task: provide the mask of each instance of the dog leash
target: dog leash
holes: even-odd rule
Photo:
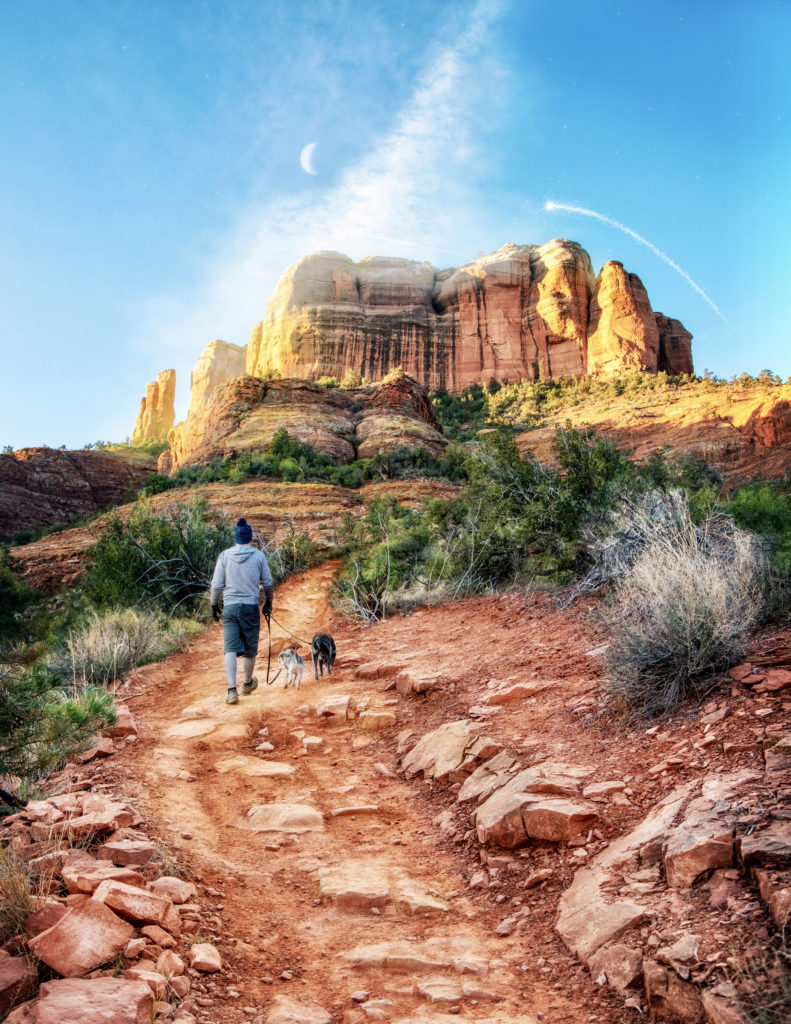
[[[303,646],[311,647],[311,643],[301,638],[296,634],[281,623],[272,615],[269,617],[286,632],[291,636],[299,641]],[[270,629],[270,652],[271,650],[271,627]]]

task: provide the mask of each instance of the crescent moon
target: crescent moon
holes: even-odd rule
[[[300,163],[304,171],[309,174],[313,175],[317,174],[312,162],[313,158],[313,154],[317,144],[316,142],[311,142],[302,149],[300,156]]]

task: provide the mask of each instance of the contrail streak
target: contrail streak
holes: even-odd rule
[[[646,247],[683,277],[692,287],[710,306],[723,321],[728,325],[728,320],[713,301],[686,272],[665,253],[645,238],[621,223],[593,210],[581,207],[556,202],[549,200],[544,204],[544,209],[548,211],[560,210],[590,217],[616,228]]]

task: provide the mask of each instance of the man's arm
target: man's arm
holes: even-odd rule
[[[221,553],[217,561],[211,583],[210,596],[210,601],[213,617],[215,621],[219,621],[219,601],[225,586],[225,567],[223,554]]]
[[[260,569],[260,585],[264,592],[264,601],[262,609],[262,613],[268,618],[272,612],[274,589],[273,580],[266,557],[261,552]]]

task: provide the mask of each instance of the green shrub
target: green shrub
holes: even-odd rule
[[[89,553],[90,568],[83,586],[86,596],[97,608],[126,607],[140,604],[159,608],[170,613],[178,609],[188,611],[204,600],[219,552],[232,545],[232,529],[224,513],[211,510],[205,498],[196,496],[186,503],[178,503],[158,514],[144,501],[125,522],[115,511],[108,516],[106,530]]]
[[[751,483],[743,486],[737,490],[728,506],[728,510],[740,526],[761,534],[767,537],[782,568],[791,568],[791,499],[787,493],[778,487],[765,483]]]
[[[0,549],[0,653],[6,650],[10,643],[25,638],[31,630],[30,614],[40,602],[41,596],[38,592],[20,582],[15,576],[8,562],[7,554]]]
[[[111,695],[104,690],[89,686],[70,694],[63,689],[60,676],[45,668],[24,669],[16,666],[0,665],[0,774],[26,780],[37,778],[89,746],[97,730],[113,722],[115,717]]]

